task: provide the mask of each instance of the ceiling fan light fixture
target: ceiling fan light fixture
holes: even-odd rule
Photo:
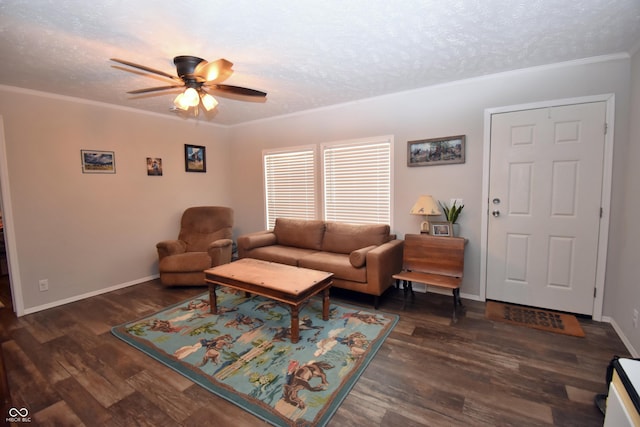
[[[205,90],[205,86],[211,90],[238,95],[244,97],[265,98],[267,94],[257,90],[220,83],[230,77],[233,72],[233,63],[223,58],[210,62],[198,57],[186,55],[174,57],[174,63],[176,67],[177,76],[139,64],[116,58],[111,58],[112,61],[149,73],[156,74],[173,80],[174,84],[131,91],[126,93],[133,94],[141,94],[174,89],[184,87],[184,91],[175,97],[173,103],[176,108],[169,109],[173,111],[180,110],[186,112],[193,107],[194,116],[198,116],[200,104],[207,112],[218,107],[218,101]]]
[[[188,110],[189,106],[185,103],[183,93],[179,93],[174,100],[174,106],[184,111]]]
[[[201,100],[203,105],[206,110],[206,111],[210,111],[218,105],[218,102],[214,97],[207,93],[202,92],[201,95]]]
[[[181,99],[184,104],[191,107],[195,107],[198,106],[199,102],[199,96],[197,90],[191,87],[190,87],[185,90]]]

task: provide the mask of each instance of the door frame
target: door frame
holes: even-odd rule
[[[601,321],[604,295],[607,253],[609,230],[612,175],[613,167],[615,94],[605,94],[554,100],[484,109],[484,117],[482,199],[484,206],[482,210],[481,228],[480,299],[486,302],[487,280],[489,208],[489,188],[491,145],[491,118],[493,114],[569,105],[596,102],[606,102],[606,107],[605,119],[607,128],[605,135],[605,142],[603,164],[603,174],[601,200],[602,214],[599,228],[595,284],[596,288],[592,316],[593,320]]]
[[[9,175],[3,116],[0,114],[0,186],[3,222],[7,260],[13,307],[13,309],[17,316],[24,316],[24,304],[20,279],[14,225],[13,211],[9,180]]]

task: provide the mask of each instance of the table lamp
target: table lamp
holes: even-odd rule
[[[442,215],[436,203],[431,195],[421,195],[411,209],[409,214],[417,215],[421,215],[425,216],[425,220],[421,224],[421,232],[429,233],[429,227],[428,216],[435,216]]]

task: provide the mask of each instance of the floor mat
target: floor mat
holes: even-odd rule
[[[577,319],[574,315],[544,310],[535,308],[497,302],[492,301],[488,301],[486,307],[486,317],[489,319],[532,328],[571,336],[584,337],[585,335]]]

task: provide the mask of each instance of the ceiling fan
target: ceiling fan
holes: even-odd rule
[[[139,64],[116,58],[111,58],[112,61],[171,79],[176,83],[170,85],[133,90],[126,93],[133,94],[140,94],[184,87],[186,89],[173,100],[176,108],[185,111],[193,107],[197,116],[200,103],[208,112],[216,107],[219,102],[208,93],[209,90],[226,94],[246,96],[256,98],[264,98],[268,95],[264,92],[243,87],[219,84],[231,76],[233,63],[225,59],[220,59],[210,62],[198,57],[183,55],[175,57],[173,61],[176,67],[177,76]]]

